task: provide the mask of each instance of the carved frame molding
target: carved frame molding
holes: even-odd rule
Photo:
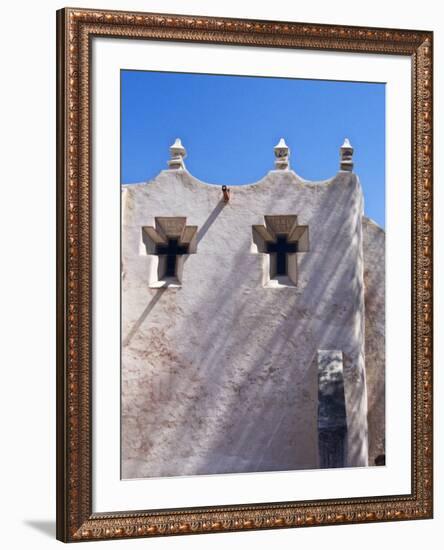
[[[431,518],[433,512],[432,379],[432,261],[432,58],[433,36],[432,32],[191,16],[76,9],[67,8],[57,11],[57,367],[57,538],[63,541],[80,541],[212,532]],[[91,172],[90,75],[92,38],[99,36],[140,39],[180,41],[405,55],[412,59],[412,378],[412,492],[408,495],[192,508],[104,513],[92,513],[91,334]]]

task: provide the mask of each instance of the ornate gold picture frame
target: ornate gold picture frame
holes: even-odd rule
[[[77,9],[66,8],[57,12],[57,379],[57,538],[64,542],[100,540],[265,529],[431,518],[433,513],[433,434],[432,413],[433,380],[432,371],[433,319],[432,244],[433,112],[432,107],[433,93],[432,68],[433,34],[427,31],[368,28],[283,22]],[[411,302],[411,491],[407,494],[243,504],[215,505],[211,502],[202,507],[179,508],[172,493],[169,508],[162,509],[103,512],[93,511],[93,462],[92,281],[93,266],[92,237],[92,88],[93,42],[96,37],[148,41],[191,42],[205,44],[276,48],[405,56],[411,60],[412,133],[411,184],[411,258]]]

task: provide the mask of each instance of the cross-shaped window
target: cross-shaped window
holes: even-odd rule
[[[265,225],[253,225],[253,244],[256,248],[257,252],[264,255],[262,283],[264,287],[289,286],[297,286],[298,277],[297,254],[309,251],[308,225],[298,225],[298,216],[292,215],[264,215]]]
[[[276,275],[288,275],[288,267],[287,254],[292,253],[298,252],[298,242],[288,243],[287,236],[283,235],[278,237],[277,235],[276,242],[270,242],[266,243],[267,248],[267,252],[271,254],[276,254]]]
[[[195,254],[197,249],[197,226],[186,225],[186,217],[163,217],[155,217],[155,227],[151,226],[142,226],[142,242],[148,255],[152,255],[158,257],[154,260],[149,262],[148,269],[148,275],[150,286],[154,287],[167,286],[176,286],[182,284],[182,278],[186,258],[191,254]]]
[[[188,253],[188,245],[179,245],[178,239],[168,239],[167,245],[156,245],[156,255],[166,255],[166,262],[165,277],[177,277],[177,255],[183,255]]]

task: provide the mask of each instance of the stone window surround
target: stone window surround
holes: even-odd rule
[[[182,283],[183,269],[185,261],[189,254],[195,254],[197,250],[197,226],[186,225],[187,218],[183,216],[159,216],[155,218],[155,226],[142,226],[142,246],[144,253],[150,255],[152,260],[150,264],[150,269],[148,275],[150,288],[171,287],[180,287]],[[169,239],[177,239],[180,246],[188,246],[187,254],[178,255],[176,258],[176,274],[174,277],[166,276],[167,260],[166,256],[157,254],[156,250],[158,245],[166,245]]]
[[[307,252],[309,248],[308,225],[298,225],[298,215],[264,215],[265,224],[252,226],[253,238],[252,252],[261,254],[263,259],[262,264],[263,275],[262,284],[264,288],[296,287],[298,281],[297,254],[301,252]],[[181,287],[184,264],[188,255],[197,253],[197,226],[186,225],[187,218],[183,216],[156,216],[155,221],[155,226],[143,226],[141,233],[141,246],[144,254],[152,256],[148,276],[150,288],[171,287]],[[276,275],[276,256],[267,252],[267,244],[276,242],[276,237],[281,235],[286,237],[289,242],[297,243],[297,252],[287,254],[287,275]],[[187,254],[178,255],[176,259],[176,277],[166,277],[166,256],[157,254],[157,245],[166,245],[169,239],[177,239],[179,244],[188,247]]]
[[[298,225],[298,216],[293,214],[286,215],[264,215],[264,225],[252,225],[253,243],[252,252],[257,253],[262,255],[262,284],[264,288],[296,287],[298,282],[298,274],[297,257],[298,253],[308,252],[309,248],[309,233],[307,225]],[[267,244],[276,242],[277,236],[285,236],[289,242],[297,243],[298,252],[287,254],[287,275],[276,275],[276,256],[267,252]]]

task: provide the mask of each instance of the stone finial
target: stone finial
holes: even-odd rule
[[[353,171],[353,158],[352,160],[354,150],[348,138],[345,138],[344,142],[340,149],[340,170],[345,171]]]
[[[168,162],[169,169],[176,170],[181,169],[185,169],[184,159],[186,156],[186,150],[182,144],[180,138],[176,138],[175,142],[170,147],[170,152],[171,158]]]
[[[281,138],[278,144],[274,147],[275,161],[275,168],[278,170],[289,170],[290,166],[289,160],[290,154],[290,150],[285,141],[284,138]]]

